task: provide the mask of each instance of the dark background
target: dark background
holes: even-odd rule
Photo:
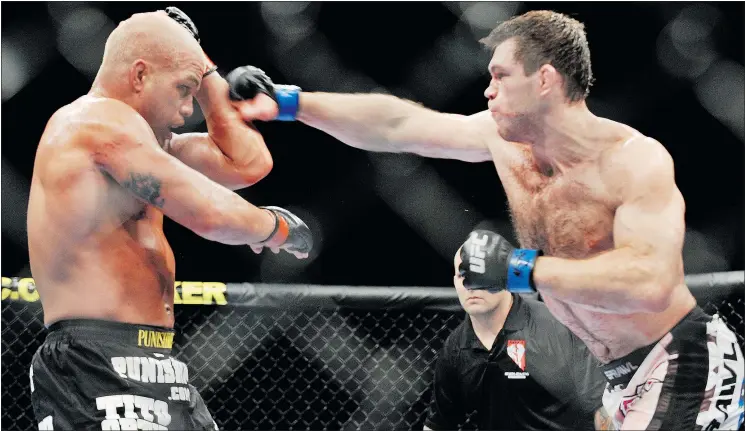
[[[594,113],[625,123],[662,142],[674,157],[678,185],[687,201],[686,272],[695,273],[743,269],[742,223],[744,115],[743,4],[733,3],[281,3],[5,3],[2,11],[2,276],[30,276],[25,228],[26,207],[35,151],[46,122],[54,111],[88,91],[102,55],[105,38],[118,22],[135,13],[176,5],[192,17],[201,32],[203,47],[224,75],[237,65],[252,64],[265,70],[278,83],[297,84],[307,91],[386,92],[413,99],[439,111],[470,114],[487,108],[482,93],[489,80],[486,70],[489,55],[476,42],[501,20],[531,9],[548,8],[570,14],[586,24],[596,79],[588,103]],[[286,254],[256,256],[247,248],[212,243],[167,220],[164,228],[176,255],[178,280],[273,282],[366,285],[451,285],[453,254],[471,228],[490,225],[513,238],[505,198],[492,165],[371,153],[356,150],[300,123],[258,123],[275,160],[274,170],[264,181],[239,193],[253,204],[285,206],[304,218],[316,235],[317,248],[307,261],[298,261]],[[184,131],[206,131],[202,115],[196,112]]]

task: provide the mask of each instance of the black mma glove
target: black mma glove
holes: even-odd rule
[[[507,240],[497,233],[485,230],[477,230],[472,232],[462,246],[460,254],[462,261],[459,267],[459,274],[464,277],[464,286],[468,289],[484,289],[494,293],[505,289],[517,293],[523,293],[536,292],[532,280],[532,272],[536,259],[543,253],[539,250],[523,249],[515,249]]]
[[[175,7],[167,7],[165,10],[168,16],[190,32],[197,42],[200,43],[200,39],[198,31],[192,20],[181,10]],[[217,70],[217,66],[207,57],[206,59],[207,63],[206,69],[202,76],[204,78]]]
[[[196,40],[199,44],[200,40],[198,31],[195,25],[191,19],[184,12],[177,8],[172,6],[166,8],[165,11],[169,17],[188,30]]]
[[[255,98],[259,93],[263,93],[270,97],[277,103],[279,113],[275,119],[282,121],[294,121],[298,111],[300,87],[289,85],[275,85],[265,72],[258,68],[251,66],[243,66],[235,69],[228,74],[225,78],[230,87],[229,96],[231,100],[236,101],[249,100]]]
[[[275,228],[271,235],[265,240],[257,244],[263,246],[274,248],[280,248],[290,252],[307,254],[311,251],[313,244],[312,234],[308,226],[298,217],[286,209],[274,206],[268,206],[264,207],[259,207],[273,213],[275,217]]]

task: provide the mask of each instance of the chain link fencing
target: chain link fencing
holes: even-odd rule
[[[177,290],[175,356],[188,364],[191,383],[200,391],[221,430],[296,430],[300,429],[367,430],[422,429],[427,412],[434,361],[447,336],[465,318],[452,288],[376,288],[320,286],[224,285],[220,283],[194,283],[184,292],[183,286]],[[21,280],[3,278],[2,311],[2,429],[25,430],[36,429],[30,399],[28,369],[32,356],[45,337],[41,308],[32,284]],[[691,290],[708,313],[718,313],[735,332],[744,351],[743,272],[704,275]],[[474,428],[468,419],[462,428]]]

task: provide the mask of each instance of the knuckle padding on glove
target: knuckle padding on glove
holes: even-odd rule
[[[260,69],[250,66],[243,66],[232,71],[226,76],[226,80],[229,84],[229,96],[231,100],[238,101],[247,100],[255,98],[259,92],[264,93],[276,101],[276,97],[274,93],[274,85],[270,78]]]

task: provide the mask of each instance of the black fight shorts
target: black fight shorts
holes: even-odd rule
[[[639,349],[604,366],[603,371],[608,381],[602,402],[613,421],[616,430],[688,430],[692,431],[737,430],[743,422],[743,386],[745,375],[743,356],[736,336],[717,315],[709,316],[697,306],[657,343]]]
[[[32,407],[40,430],[215,430],[217,427],[198,392],[188,381],[187,365],[171,356],[174,331],[163,327],[127,324],[98,320],[75,319],[53,323],[44,342],[34,355],[30,371]]]

